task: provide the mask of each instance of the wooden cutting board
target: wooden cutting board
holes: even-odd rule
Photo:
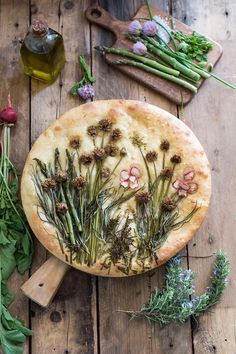
[[[145,72],[137,68],[125,65],[116,65],[111,62],[118,56],[111,54],[106,54],[106,61],[110,64],[116,66],[119,70],[145,85],[155,90],[177,104],[187,104],[194,96],[194,94],[188,90],[166,80]],[[86,16],[89,21],[102,27],[114,33],[116,40],[113,46],[128,49],[132,49],[133,43],[126,38],[128,25],[130,21],[120,21],[102,8],[98,6],[90,6],[86,11]],[[208,38],[214,45],[208,56],[210,62],[214,67],[222,55],[222,47],[214,41]],[[174,19],[174,23],[175,29],[181,31],[186,34],[192,33],[193,29],[178,20]],[[146,5],[143,5],[137,12],[135,16],[131,20],[138,18],[149,18],[149,14]],[[154,7],[151,7],[153,15],[158,15],[166,19],[171,24],[171,16]],[[199,89],[205,80],[201,79]],[[103,45],[103,43],[98,43],[95,45]]]

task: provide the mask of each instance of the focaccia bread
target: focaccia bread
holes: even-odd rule
[[[191,130],[181,121],[169,113],[155,106],[142,102],[127,100],[108,100],[84,104],[67,112],[40,135],[29,153],[22,176],[21,191],[23,207],[32,230],[43,245],[57,257],[79,269],[93,274],[106,276],[121,276],[137,274],[159,266],[180,251],[192,238],[200,226],[208,208],[211,190],[211,182],[209,164],[203,148]]]

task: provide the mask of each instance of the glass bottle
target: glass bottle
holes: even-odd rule
[[[65,53],[62,35],[52,29],[48,27],[47,23],[41,20],[34,20],[27,33],[22,44],[20,52],[24,68],[24,73],[34,78],[49,84],[53,83],[62,69],[64,65],[65,61]]]

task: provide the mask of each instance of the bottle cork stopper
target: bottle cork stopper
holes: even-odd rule
[[[34,19],[36,20],[33,20],[32,25],[31,25],[33,33],[37,35],[41,35],[47,32],[48,28],[48,26],[46,22],[42,20],[38,19]]]

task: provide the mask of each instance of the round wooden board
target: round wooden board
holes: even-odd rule
[[[39,240],[49,251],[62,260],[83,271],[97,275],[118,277],[137,274],[155,268],[168,260],[184,247],[192,238],[201,225],[208,208],[211,191],[211,180],[209,164],[205,152],[193,132],[181,121],[169,113],[155,106],[143,102],[127,100],[108,100],[84,104],[65,113],[44,132],[39,137],[33,146],[28,156],[23,172],[21,186],[21,192],[23,207],[30,225],[34,233]],[[141,175],[138,179],[139,186],[145,189],[148,184],[148,178],[143,160],[139,150],[131,141],[136,133],[142,138],[145,144],[142,148],[145,154],[150,150],[156,149],[158,156],[156,166],[158,173],[162,170],[162,157],[163,151],[160,150],[160,143],[166,138],[170,144],[170,148],[165,154],[165,167],[173,168],[171,157],[176,154],[181,156],[181,162],[175,165],[172,181],[177,179],[184,180],[183,171],[187,168],[194,170],[195,175],[189,183],[195,183],[198,187],[194,193],[188,193],[186,197],[181,199],[178,208],[181,213],[178,221],[185,216],[197,205],[199,208],[188,223],[169,232],[166,240],[156,252],[155,257],[149,258],[144,267],[134,257],[130,270],[126,274],[122,271],[121,263],[111,264],[109,270],[103,266],[107,255],[98,259],[93,265],[81,264],[73,260],[71,264],[62,252],[59,244],[55,227],[49,223],[43,222],[39,215],[38,203],[32,176],[35,166],[35,157],[45,163],[53,162],[55,149],[59,148],[65,171],[65,156],[62,152],[69,147],[70,140],[75,136],[79,136],[81,141],[80,153],[89,152],[93,150],[93,142],[87,133],[87,126],[96,125],[104,118],[111,119],[114,128],[119,128],[122,133],[122,137],[116,144],[120,149],[125,147],[127,151],[127,156],[123,158],[120,164],[113,175],[112,183],[119,186],[120,180],[120,174],[122,170],[129,170],[134,164],[139,170]],[[122,206],[121,214],[134,209],[136,204],[134,197]],[[107,157],[106,166],[112,170],[117,161],[117,157]],[[154,169],[150,167],[151,177],[155,178]],[[171,195],[176,192],[171,183],[170,188]]]

